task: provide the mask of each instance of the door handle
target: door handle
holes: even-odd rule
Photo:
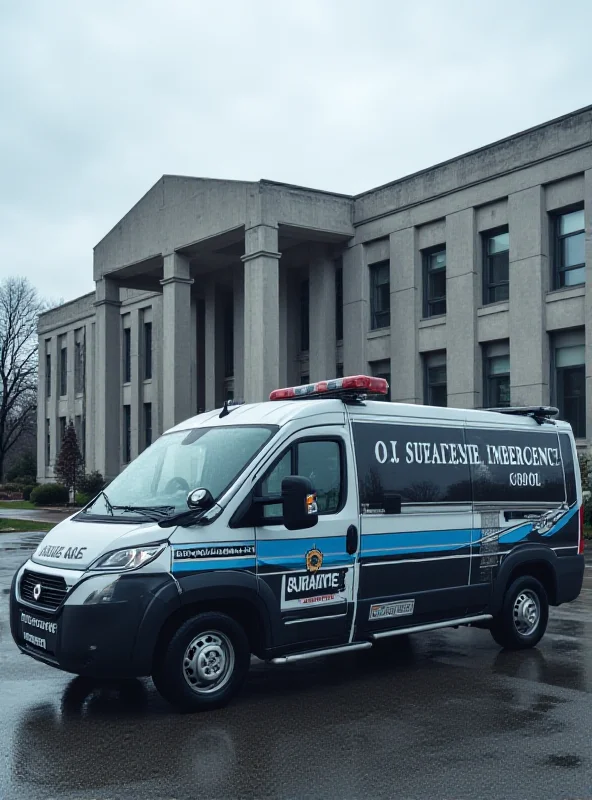
[[[358,548],[358,531],[355,525],[350,525],[347,531],[346,538],[346,550],[348,554],[352,555],[356,553]]]

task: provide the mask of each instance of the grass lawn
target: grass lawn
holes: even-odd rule
[[[32,502],[28,501],[20,500],[14,501],[0,501],[0,509],[8,509],[12,508],[17,509],[35,509],[36,507]]]
[[[55,526],[51,523],[38,522],[20,519],[19,520],[3,518],[0,518],[0,533],[11,532],[17,531],[18,532],[46,532],[50,530]]]

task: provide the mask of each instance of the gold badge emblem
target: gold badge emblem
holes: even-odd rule
[[[311,573],[315,573],[321,568],[323,560],[323,555],[321,551],[315,547],[306,553],[306,567],[307,571]]]

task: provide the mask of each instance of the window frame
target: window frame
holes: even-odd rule
[[[385,259],[368,265],[369,272],[370,292],[370,331],[385,330],[391,327],[390,306],[390,259]],[[375,303],[378,287],[388,285],[389,289],[388,293],[389,299],[387,308],[377,311]],[[388,281],[379,284],[375,281],[375,277],[380,269],[387,267],[388,277]],[[384,325],[377,323],[377,315],[388,315],[388,323]]]
[[[152,412],[152,402],[143,402],[143,424],[144,450],[151,445],[153,441]],[[147,411],[149,411],[150,428],[150,441],[148,441],[147,433],[148,429],[147,423],[148,419]]]
[[[51,353],[46,351],[45,358],[45,386],[46,398],[51,398],[52,360]]]
[[[509,226],[505,225],[490,230],[481,232],[482,246],[482,260],[483,264],[482,275],[482,282],[483,286],[482,299],[483,305],[489,305],[509,301],[509,259],[510,243],[508,240],[508,247],[507,251],[508,257],[508,280],[500,283],[492,283],[490,279],[490,255],[488,252],[488,242],[495,237],[505,233],[509,234]],[[491,290],[508,285],[508,298],[500,300],[495,299],[491,299]]]
[[[445,293],[441,298],[429,299],[429,275],[442,271],[446,277],[447,263],[442,267],[435,269],[430,269],[430,261],[433,256],[443,252],[447,254],[446,244],[429,248],[422,251],[422,267],[423,289],[423,318],[428,319],[447,315],[447,302],[446,283],[445,286]],[[444,302],[445,309],[443,313],[431,313],[430,308],[431,304],[439,303]]]
[[[68,355],[68,349],[67,344],[60,347],[59,382],[59,397],[67,397],[68,393],[68,371],[67,367]]]
[[[576,284],[561,284],[560,280],[561,276],[568,272],[586,267],[585,250],[584,251],[584,262],[580,264],[567,267],[562,266],[561,262],[563,258],[562,247],[563,240],[570,238],[574,236],[583,234],[585,244],[586,226],[586,222],[584,217],[584,228],[580,230],[567,234],[560,234],[560,226],[562,217],[577,211],[585,211],[584,203],[578,203],[572,206],[569,206],[553,212],[552,216],[553,254],[553,269],[552,284],[555,290],[574,288],[581,286],[585,286],[585,277],[583,282]]]
[[[335,291],[336,305],[335,326],[336,342],[342,342],[343,340],[344,319],[343,310],[343,258],[340,257],[335,260]]]
[[[131,327],[124,327],[123,332],[123,383],[127,384],[131,383],[132,368],[131,365]]]
[[[448,407],[448,393],[447,389],[448,385],[447,366],[447,356],[446,351],[436,351],[424,354],[424,367],[423,371],[424,375],[424,390],[423,394],[424,404],[425,405],[435,408],[441,408]],[[443,365],[446,370],[446,380],[445,384],[440,383],[434,385],[438,386],[445,385],[446,387],[447,402],[446,406],[436,406],[430,402],[430,393],[431,385],[429,381],[429,375],[430,369],[441,368]],[[430,358],[434,358],[438,354],[444,354],[444,364],[434,364],[430,365]]]
[[[124,404],[122,418],[123,416],[123,454],[123,463],[127,464],[131,463],[131,406],[130,404]]]
[[[144,351],[143,356],[143,380],[151,380],[153,375],[153,348],[152,335],[153,331],[152,324],[152,320],[143,321],[143,345]]]
[[[298,460],[295,454],[299,445],[310,442],[334,442],[338,444],[340,460],[340,494],[338,508],[333,512],[319,512],[318,518],[333,517],[339,514],[347,504],[348,488],[347,458],[344,439],[339,436],[312,435],[300,438],[290,443],[287,447],[283,448],[279,454],[272,462],[270,466],[258,480],[251,495],[254,500],[266,497],[275,499],[275,495],[262,495],[262,484],[289,452],[291,453],[291,459],[290,476],[297,476]],[[272,525],[283,525],[283,517],[264,517],[264,506],[260,504],[254,504],[250,507],[255,510],[253,523],[255,527],[266,527]],[[277,495],[279,504],[281,501],[281,495]]]
[[[504,377],[507,375],[511,390],[511,357],[509,344],[509,340],[506,348],[502,342],[485,342],[482,349],[484,408],[503,407],[511,407],[511,398],[506,406],[500,406],[492,401],[490,385],[490,380],[500,376]],[[493,376],[490,371],[490,363],[492,359],[506,357],[510,360],[510,370],[506,373],[499,373]],[[500,351],[497,353],[493,352],[497,346]],[[501,352],[502,348],[507,352]]]
[[[300,316],[299,349],[300,353],[307,353],[310,349],[310,281],[308,277],[301,280],[299,290],[299,310]]]

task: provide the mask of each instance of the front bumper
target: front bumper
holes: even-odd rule
[[[12,638],[22,652],[38,660],[68,672],[95,678],[124,678],[151,675],[154,651],[161,628],[167,618],[180,604],[177,584],[168,573],[113,575],[114,589],[108,600],[95,604],[86,602],[93,591],[93,582],[102,580],[91,576],[74,587],[59,608],[51,614],[19,600],[17,590],[20,570],[13,579],[10,597],[10,621]]]

